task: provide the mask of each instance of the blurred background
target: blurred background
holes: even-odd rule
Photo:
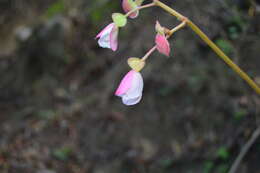
[[[121,1],[117,0],[0,0],[0,152],[0,173],[175,173],[226,173],[253,132],[260,123],[260,97],[230,69],[188,28],[179,31],[170,39],[172,51],[170,59],[156,52],[149,59],[142,73],[144,80],[144,93],[141,103],[130,108],[122,104],[120,99],[113,95],[121,79],[129,70],[126,60],[130,57],[142,57],[154,44],[154,21],[159,20],[162,25],[171,28],[179,24],[176,19],[158,8],[144,9],[136,20],[128,20],[128,25],[120,30],[118,52],[100,48],[94,38],[99,31],[111,22],[111,12],[122,12]],[[260,82],[260,14],[259,1],[249,0],[163,0],[161,1],[174,8],[192,20],[226,53],[256,81]],[[239,167],[237,173],[260,173],[260,140],[256,140]]]

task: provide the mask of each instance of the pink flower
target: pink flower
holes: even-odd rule
[[[122,102],[126,105],[134,105],[140,102],[141,98],[142,98],[143,84],[143,79],[140,73],[133,70],[132,70],[128,72],[122,80],[118,88],[115,93],[115,95],[120,97],[122,98]]]
[[[162,35],[158,33],[156,36],[155,42],[156,44],[157,50],[161,53],[167,56],[171,55],[170,54],[170,46],[168,41],[165,35]]]
[[[96,39],[99,38],[98,43],[100,47],[112,49],[114,51],[116,51],[118,46],[118,34],[119,28],[114,24],[116,23],[112,23],[110,24],[103,29],[96,37]]]
[[[132,10],[138,7],[136,3],[132,0],[123,0],[122,3],[122,8],[124,9],[125,13],[127,13]],[[130,18],[135,18],[139,15],[139,11],[138,10],[134,12],[129,15]]]

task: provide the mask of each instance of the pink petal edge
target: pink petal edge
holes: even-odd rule
[[[161,53],[166,55],[167,56],[171,55],[170,54],[170,46],[168,41],[166,37],[162,35],[158,34],[156,35],[156,39],[155,41],[157,46],[157,50]]]
[[[135,71],[133,70],[132,70],[128,72],[121,81],[118,88],[117,89],[115,93],[116,96],[120,96],[127,92],[131,87],[133,78],[134,78]]]
[[[114,25],[112,30],[110,34],[110,45],[112,50],[115,51],[117,50],[118,46],[118,36],[119,28],[115,25]]]
[[[133,9],[134,8],[130,6],[132,5],[127,1],[129,0],[123,0],[122,5],[122,7],[125,12],[126,13],[127,13]],[[139,12],[140,11],[136,11],[136,12],[131,13],[129,17],[132,18],[136,18],[138,16]]]
[[[111,27],[112,27],[116,24],[113,23],[111,23],[108,25],[100,32],[99,33],[95,38],[97,39],[97,38],[101,37],[104,32]]]

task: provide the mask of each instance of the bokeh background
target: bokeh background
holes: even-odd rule
[[[142,73],[145,82],[143,98],[140,104],[130,107],[123,105],[120,99],[112,95],[121,79],[129,69],[126,62],[128,57],[142,57],[154,44],[154,21],[159,20],[162,25],[171,28],[179,24],[176,19],[158,8],[144,9],[136,20],[128,20],[128,25],[120,30],[119,42],[119,50],[116,52],[98,47],[97,42],[94,38],[101,29],[111,22],[111,12],[122,12],[120,0],[0,0],[0,173],[175,173],[226,173],[242,148],[260,123],[259,115],[260,97],[215,55],[190,29],[186,28],[176,33],[170,40],[172,50],[170,59],[156,52],[149,59]],[[201,29],[256,81],[260,82],[260,21],[259,2],[251,0],[161,0],[188,17],[201,27]],[[239,166],[238,173],[260,173],[260,140],[257,140]]]

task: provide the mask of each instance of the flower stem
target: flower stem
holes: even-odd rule
[[[242,70],[219,48],[217,46],[214,42],[209,39],[207,35],[200,30],[194,23],[184,16],[168,6],[158,0],[154,0],[154,3],[172,15],[176,17],[177,17],[177,19],[181,21],[185,21],[188,26],[210,47],[211,47],[214,52],[233,70],[243,79],[247,82],[248,85],[252,87],[255,91],[256,93],[260,95],[260,89],[258,85]]]
[[[155,4],[156,5],[162,8],[166,11],[172,15],[177,17],[177,19],[183,21],[183,19],[187,18],[181,14],[168,6],[167,5],[163,3],[158,0],[153,0],[153,1]]]
[[[145,55],[145,57],[144,55],[142,59],[140,60],[145,61],[146,61],[147,58],[155,51],[157,47],[155,46],[149,50]]]
[[[142,9],[147,8],[154,6],[155,6],[155,3],[153,2],[142,6],[140,6],[132,10],[125,14],[125,17],[129,17],[131,14],[132,13]]]
[[[167,34],[169,36],[167,38],[171,36],[172,34],[181,29],[184,27],[185,27],[186,23],[186,21],[183,21],[183,22],[174,28],[170,30]]]

